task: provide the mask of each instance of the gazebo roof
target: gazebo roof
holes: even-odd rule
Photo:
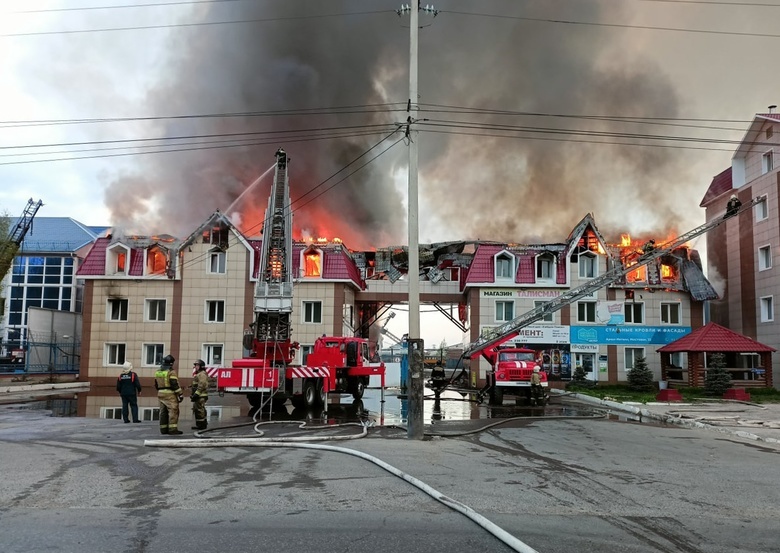
[[[693,331],[687,335],[656,350],[662,353],[689,352],[733,352],[750,353],[773,352],[777,350],[752,339],[732,331],[715,323],[711,322]]]

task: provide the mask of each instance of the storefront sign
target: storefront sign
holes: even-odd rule
[[[686,335],[691,332],[691,327],[675,326],[639,326],[620,325],[616,326],[571,326],[571,344],[630,345],[642,345],[651,344],[664,345],[672,342]]]
[[[599,353],[599,345],[595,344],[573,344],[570,349],[572,353]]]
[[[552,325],[529,325],[519,331],[518,336],[514,338],[514,342],[518,344],[526,344],[530,343],[537,344],[568,344],[570,339],[570,326]]]
[[[547,290],[541,289],[537,290],[531,289],[480,289],[480,297],[484,298],[503,299],[525,299],[530,298],[544,300],[556,299],[562,292],[561,290]]]

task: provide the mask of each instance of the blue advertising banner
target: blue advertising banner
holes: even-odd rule
[[[616,325],[614,326],[571,326],[570,336],[571,344],[629,345],[644,345],[649,344],[666,345],[686,335],[691,332],[691,327],[673,326],[648,326]]]

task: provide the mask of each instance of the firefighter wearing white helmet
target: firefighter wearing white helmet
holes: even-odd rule
[[[541,384],[541,379],[540,368],[537,366],[535,366],[531,378],[531,400],[532,404],[544,404],[544,395],[543,388]]]
[[[194,362],[194,378],[191,387],[191,393],[190,398],[192,402],[192,409],[196,425],[191,428],[194,430],[203,430],[207,428],[207,417],[205,405],[208,399],[208,377],[204,360],[199,359]]]

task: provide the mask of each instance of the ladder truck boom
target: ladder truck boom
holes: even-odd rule
[[[522,329],[561,309],[565,306],[602,288],[643,266],[665,255],[695,238],[712,230],[731,218],[750,209],[759,202],[761,198],[756,198],[734,210],[729,210],[722,216],[716,218],[690,231],[664,243],[657,245],[654,249],[643,254],[631,265],[618,264],[610,270],[580,286],[574,288],[502,325],[485,331],[483,336],[465,348],[461,358],[473,358],[481,354],[491,363],[493,358],[492,352],[507,341],[518,335]]]
[[[14,258],[27,233],[32,226],[33,219],[39,209],[43,204],[41,200],[35,202],[30,198],[22,214],[11,230],[5,242],[0,247],[0,280],[4,278],[10,268]]]

